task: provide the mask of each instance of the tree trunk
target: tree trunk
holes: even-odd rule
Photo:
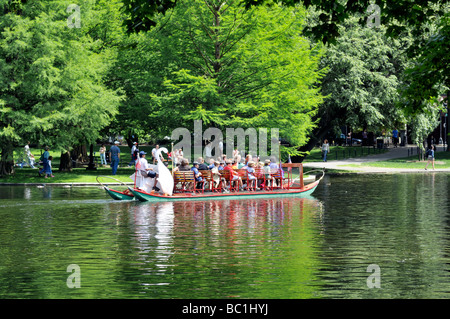
[[[60,162],[59,171],[72,171],[72,162],[71,153],[68,151],[64,153],[61,152]]]
[[[83,145],[79,145],[72,148],[74,149],[71,151],[71,158],[76,161],[79,162],[85,163],[89,161],[89,157],[87,151],[86,145],[84,143]]]
[[[15,172],[14,164],[14,160],[13,153],[14,155],[13,149],[12,147],[6,146],[7,147],[2,147],[0,165],[0,176],[4,176],[13,175]]]

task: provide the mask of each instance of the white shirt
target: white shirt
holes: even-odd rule
[[[141,158],[137,159],[140,161],[140,166],[139,170],[143,172],[146,172],[149,167],[149,166],[148,162],[146,158]]]
[[[133,145],[131,149],[131,154],[133,154],[136,149],[136,145]]]

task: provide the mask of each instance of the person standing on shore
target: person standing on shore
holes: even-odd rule
[[[394,128],[393,133],[392,131],[393,141],[394,147],[395,149],[398,145],[399,138],[398,137],[399,132],[398,132],[397,128]]]
[[[425,170],[427,170],[427,168],[431,161],[432,165],[434,171],[435,169],[435,155],[434,146],[433,144],[427,152],[426,155],[428,160],[426,165]]]
[[[133,145],[131,149],[131,160],[128,165],[128,167],[135,165],[135,163],[139,156],[138,157],[139,153],[138,144],[137,142],[133,142]]]
[[[49,148],[50,147],[46,146],[44,148],[44,153],[42,154],[40,159],[43,163],[43,167],[42,169],[38,171],[39,176],[41,176],[41,174],[45,174],[45,178],[51,177],[55,177],[52,175],[51,166],[51,161],[50,157]]]
[[[111,147],[109,152],[110,154],[110,158],[112,171],[112,175],[116,175],[120,159],[120,149],[118,146],[119,142],[117,141],[115,141],[113,146]]]
[[[327,154],[330,153],[330,148],[328,142],[328,141],[329,140],[325,139],[323,144],[321,148],[323,160],[325,163],[327,160]]]
[[[32,168],[36,168],[34,166],[34,157],[31,153],[29,145],[30,145],[30,141],[28,141],[24,148],[24,152],[25,158],[26,163]]]
[[[104,144],[102,144],[99,150],[101,162],[101,165],[105,165],[107,164],[106,159],[106,148]]]

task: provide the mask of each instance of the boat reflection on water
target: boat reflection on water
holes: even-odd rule
[[[174,298],[186,296],[186,291],[192,291],[193,297],[208,297],[220,290],[218,297],[236,296],[233,291],[236,280],[241,280],[239,296],[243,296],[249,285],[255,289],[267,286],[260,280],[271,282],[277,278],[283,286],[291,279],[279,273],[285,267],[295,268],[305,282],[314,282],[313,265],[317,264],[316,250],[312,248],[319,244],[314,238],[321,233],[322,203],[314,198],[276,198],[264,199],[172,202],[126,204],[128,214],[118,213],[119,223],[126,223],[119,228],[121,238],[127,237],[128,246],[119,249],[128,255],[119,257],[134,260],[135,273],[143,290],[156,289],[155,286],[166,286],[164,293],[168,297]],[[304,288],[305,283],[293,282],[295,291],[303,291],[310,297],[310,290]],[[220,283],[231,286],[228,290],[219,287]],[[301,265],[308,265],[307,269],[297,268]]]
[[[239,229],[243,231],[266,231],[268,226],[272,228],[286,224],[296,218],[301,222],[306,214],[313,213],[316,218],[322,219],[322,203],[318,200],[311,198],[287,198],[236,200],[169,202],[146,204],[127,205],[130,209],[133,217],[136,237],[141,241],[146,241],[154,238],[161,242],[161,247],[168,247],[169,237],[179,237],[185,234],[194,234],[201,229],[208,229],[214,233],[232,233]]]

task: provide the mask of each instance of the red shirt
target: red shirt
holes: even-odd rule
[[[224,170],[227,170],[231,172],[232,176],[236,176],[238,175],[237,172],[235,172],[231,166],[227,165],[224,167]]]

